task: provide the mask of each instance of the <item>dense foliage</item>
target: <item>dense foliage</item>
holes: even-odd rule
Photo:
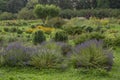
[[[50,17],[54,17],[59,15],[60,9],[60,8],[54,5],[42,5],[38,4],[38,6],[37,4],[34,10],[35,14],[37,17],[42,19],[44,24],[47,23],[45,21]]]
[[[34,32],[33,35],[33,43],[35,44],[39,44],[45,41],[46,39],[46,38],[43,31],[39,30],[38,30]]]
[[[112,52],[112,51],[104,49],[103,47],[103,43],[101,41],[93,40],[89,40],[91,41],[87,41],[83,43],[76,46],[74,52],[73,50],[72,59],[72,63],[74,66],[75,67],[83,67],[88,68],[92,67],[96,68],[100,67],[105,68],[109,70],[110,70],[112,65],[113,65],[113,56],[111,52]]]
[[[33,19],[34,14],[33,13],[33,9],[34,9],[36,5],[40,4],[40,5],[47,5],[45,9],[43,7],[40,8],[45,10],[44,11],[51,8],[52,8],[50,12],[49,10],[50,14],[52,11],[52,14],[56,15],[58,12],[58,7],[60,7],[62,9],[61,16],[67,18],[65,17],[69,18],[77,16],[81,17],[81,16],[83,17],[92,15],[93,16],[99,17],[99,15],[103,17],[118,17],[119,13],[118,13],[117,12],[111,9],[118,9],[118,12],[119,12],[120,4],[119,6],[120,1],[118,0],[113,0],[115,1],[111,0],[16,0],[18,1],[14,0],[1,0],[0,3],[0,15],[2,12],[17,13],[18,13],[18,16],[21,16],[17,18],[24,19],[25,12],[28,16],[27,18]],[[39,15],[39,19],[43,16],[45,18],[46,16],[44,15],[48,15],[47,16],[49,15],[44,13],[48,13],[49,12],[45,12],[43,13],[45,14],[40,17]],[[80,9],[87,9],[87,11],[82,10]],[[57,8],[54,6],[53,5],[56,5],[57,7]],[[49,6],[48,5],[52,5],[52,6],[47,7]],[[25,10],[26,7],[26,12]],[[43,11],[39,11],[42,12],[43,12]],[[26,20],[26,15],[25,18]],[[103,10],[104,9],[106,10]],[[112,10],[109,10],[110,9]],[[110,12],[112,13],[109,13]]]
[[[53,24],[56,24],[57,20],[64,21],[64,24],[54,26],[48,23],[47,26],[43,26],[41,20],[4,20],[0,22],[0,27],[1,25],[0,32],[0,46],[1,44],[0,51],[0,65],[4,67],[5,66],[9,66],[13,67],[20,66],[40,68],[55,68],[64,70],[70,68],[74,68],[72,67],[79,69],[83,68],[88,69],[88,70],[92,68],[92,69],[99,68],[107,70],[111,70],[113,65],[113,54],[112,49],[115,49],[120,46],[120,38],[119,33],[120,35],[119,28],[119,23],[120,25],[119,19],[112,18],[108,18],[100,19],[95,17],[91,17],[87,19],[83,17],[80,18],[78,17],[70,19],[62,19],[58,17],[54,18],[50,18],[51,22],[53,19]],[[17,41],[21,43],[12,43]]]

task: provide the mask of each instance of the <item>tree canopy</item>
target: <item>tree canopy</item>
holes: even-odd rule
[[[29,9],[33,9],[36,4],[53,4],[60,7],[62,9],[79,9],[77,10],[82,9],[88,9],[103,8],[113,8],[117,9],[116,8],[120,9],[120,0],[0,0],[0,11],[5,12],[10,12],[15,13],[19,12],[22,8],[27,7]]]

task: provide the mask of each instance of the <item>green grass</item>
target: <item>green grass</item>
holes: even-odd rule
[[[120,80],[120,50],[119,50],[120,48],[117,48],[114,54],[115,58],[114,60],[115,62],[113,68],[110,72],[107,72],[103,70],[94,70],[90,69],[92,70],[78,69],[68,69],[64,71],[51,69],[52,70],[47,69],[37,70],[39,69],[30,68],[26,67],[28,68],[16,68],[4,67],[0,68],[0,80]]]

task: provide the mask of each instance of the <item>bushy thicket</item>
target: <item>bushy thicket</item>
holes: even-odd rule
[[[28,25],[27,21],[21,20],[4,20],[6,21],[1,21],[0,24],[0,26],[24,26]]]
[[[110,29],[109,20],[110,19],[100,19],[93,17],[92,17],[88,20],[82,17],[83,18],[80,18],[76,17],[78,18],[73,18],[68,21],[67,23],[62,26],[62,29],[66,31],[69,35],[79,35],[83,33],[87,33],[96,32],[104,33],[106,30]]]
[[[62,53],[61,55],[61,50],[60,46],[59,46],[55,43],[51,42],[47,42],[46,44],[45,42],[40,46],[38,46],[38,52],[31,57],[31,64],[36,67],[39,68],[58,68],[62,67],[62,64],[64,60]]]
[[[89,40],[91,41],[87,41],[83,43],[76,46],[74,51],[73,52],[71,60],[73,65],[78,68],[78,67],[91,68],[91,67],[96,68],[100,67],[104,68],[108,70],[110,70],[113,64],[113,54],[111,53],[112,51],[108,49],[108,50],[103,48],[103,42],[101,41],[93,40]]]
[[[32,19],[36,19],[36,16],[35,18],[34,13],[32,9],[30,10],[26,8],[24,8],[20,11],[19,12],[17,16],[18,19],[23,19],[27,20]]]
[[[60,28],[65,24],[65,20],[59,17],[54,17],[56,18],[52,18],[47,21],[46,26],[51,27]]]
[[[97,32],[94,32],[90,33],[84,33],[78,36],[76,36],[75,40],[74,38],[74,43],[77,44],[79,44],[92,39],[102,40],[106,37],[101,33]]]
[[[60,14],[57,12],[57,10],[52,12],[52,15],[49,11],[50,14],[43,14],[45,13],[44,11],[42,15],[41,18],[44,19],[42,18],[46,19],[46,16],[50,16],[51,15],[52,16],[53,14],[53,18],[56,13],[58,15],[59,14],[59,16],[59,17],[64,18],[70,19],[74,17],[86,17],[88,19],[91,17],[104,18],[109,17],[120,18],[120,14],[119,16],[120,12],[120,10],[118,9],[85,9],[77,10],[67,9],[63,9],[65,10],[61,10],[60,13]],[[23,8],[22,10],[17,13],[19,14],[8,13],[10,12],[5,12],[1,13],[0,18],[0,20],[6,20],[21,19],[37,19],[34,15],[33,11],[31,8],[30,10],[26,8]],[[39,14],[40,14],[43,12],[37,14],[40,16]],[[53,10],[52,8],[51,11]]]
[[[16,15],[8,12],[4,12],[0,14],[0,20],[11,20],[16,19]]]
[[[45,41],[46,39],[46,38],[43,31],[39,30],[38,30],[34,32],[33,35],[33,43],[35,44],[39,44]]]
[[[30,55],[32,54],[29,54],[33,52],[31,52],[32,50],[32,48],[26,47],[19,43],[10,43],[3,51],[0,55],[1,57],[1,63],[0,61],[1,65],[2,65],[6,66],[4,65],[11,66],[22,66],[29,65]]]
[[[68,67],[74,66],[76,68],[100,68],[104,69],[109,70],[112,68],[113,62],[113,56],[112,51],[111,49],[107,49],[103,47],[103,45],[102,41],[94,40],[89,40],[91,41],[87,41],[81,44],[76,45],[78,46],[73,47],[65,43],[57,42],[45,42],[39,45],[30,47],[24,46],[23,44],[17,43],[11,43],[6,47],[1,49],[0,54],[0,65],[3,66],[7,65],[8,66],[32,66],[38,68],[53,68],[66,69]]]
[[[91,16],[101,18],[112,17],[119,18],[120,16],[119,17],[120,11],[119,9],[88,9],[84,10],[86,9],[81,10],[77,10],[75,11],[68,9],[70,10],[67,9],[62,11],[61,10],[60,17],[61,17],[69,19],[75,17],[85,17],[89,19]]]
[[[61,30],[57,30],[59,31],[56,31],[54,36],[54,40],[58,42],[61,41],[67,41],[68,40],[68,36],[66,32]]]

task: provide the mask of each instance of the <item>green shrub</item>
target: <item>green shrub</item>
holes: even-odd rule
[[[15,17],[12,13],[6,12],[2,13],[0,16],[0,20],[11,20],[15,19]]]
[[[33,30],[36,26],[37,25],[31,25],[31,27]]]
[[[68,36],[66,32],[64,31],[63,31],[59,30],[61,31],[56,31],[54,38],[55,41],[67,41],[68,40]]]
[[[17,37],[16,36],[12,36],[10,35],[5,37],[5,41],[9,43],[17,41]]]
[[[27,20],[31,19],[35,19],[35,17],[32,9],[30,10],[26,9],[28,8],[23,8],[20,12],[19,10],[18,17],[17,15],[18,19],[23,19]]]
[[[67,22],[67,23],[63,25],[63,30],[65,30],[68,34],[73,35],[77,34],[81,34],[86,26],[85,27],[84,22],[86,25],[86,21],[85,23],[86,19],[82,18],[81,19],[77,18],[72,18],[72,19]]]
[[[119,34],[115,37],[114,42],[115,47],[116,46],[120,46],[120,38]]]
[[[5,32],[9,32],[10,29],[8,27],[4,27],[3,29]]]
[[[101,33],[97,32],[93,32],[91,33],[84,33],[80,35],[76,36],[75,40],[74,38],[74,43],[77,44],[83,43],[84,42],[88,40],[94,39],[101,40],[102,40],[106,37]]]
[[[1,33],[3,31],[1,30],[0,30]]]
[[[98,10],[94,10],[93,16],[94,14],[95,17],[102,18],[109,17],[109,11],[108,13],[109,9],[105,10],[107,9],[100,9]]]
[[[7,20],[5,21],[1,21],[0,24],[2,26],[27,26],[28,24],[29,23],[23,20]]]
[[[22,34],[23,32],[21,29],[17,29],[17,34]]]
[[[48,43],[43,43],[40,47],[39,45],[39,49],[37,53],[38,54],[35,54],[33,55],[31,60],[31,64],[37,68],[60,68],[60,66],[63,62],[63,57],[61,53],[61,50],[59,46],[52,42]]]
[[[10,32],[17,32],[17,28],[15,27],[11,27],[10,30]]]
[[[61,49],[61,52],[63,56],[67,56],[70,55],[70,54],[72,50],[72,46],[66,43],[61,42],[57,42],[57,45],[59,45]]]
[[[70,9],[65,9],[67,10],[62,10],[59,15],[60,17],[70,19],[77,16],[76,14],[77,12]]]
[[[104,42],[105,46],[111,47],[116,48],[114,47],[119,47],[120,45],[120,35],[117,31],[117,33],[113,31],[112,33],[109,33],[105,35]]]
[[[61,28],[62,26],[65,22],[62,18],[58,17],[50,19],[49,19],[46,24],[49,28],[50,27]]]
[[[75,36],[77,37],[73,40],[75,44],[79,44],[84,42],[90,39],[90,38],[89,34],[82,34],[78,36]]]
[[[0,43],[3,43],[4,39],[4,37],[2,36],[0,36]]]
[[[90,33],[90,39],[92,39],[103,40],[105,37],[102,33],[98,32],[94,32]]]
[[[78,26],[74,27],[71,27],[64,29],[69,35],[76,35],[77,33],[77,35],[82,33],[83,32],[83,28]]]
[[[60,17],[69,19],[75,17],[86,17],[88,19],[93,16],[98,18],[102,18],[111,17],[119,18],[120,10],[118,9],[83,9],[75,11],[74,11],[70,9],[65,9],[67,10],[62,10],[60,14]]]
[[[95,30],[90,26],[89,26],[85,28],[85,31],[88,32],[93,32]]]
[[[33,42],[34,44],[38,44],[39,42],[39,44],[45,41],[46,39],[46,38],[43,31],[39,30],[37,32],[36,30],[33,34]]]
[[[107,47],[114,47],[116,45],[114,43],[115,39],[113,38],[107,38],[107,36],[104,40],[104,46]]]
[[[110,70],[112,68],[113,62],[113,55],[111,50],[109,49],[104,49],[103,46],[103,42],[101,41],[93,40],[89,40],[91,41],[87,41],[83,43],[76,46],[74,51],[73,52],[72,56],[71,57],[71,61],[73,66],[77,68],[83,67],[84,68],[102,68],[108,70]]]

